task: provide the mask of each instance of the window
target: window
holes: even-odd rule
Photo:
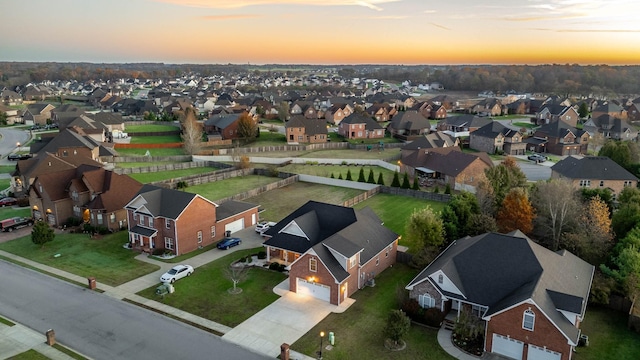
[[[443,274],[439,274],[438,277],[438,283],[441,284],[443,283]]]
[[[172,238],[166,237],[164,238],[165,242],[165,248],[171,250],[175,249],[174,248],[174,242]]]
[[[527,330],[533,331],[534,330],[535,316],[534,312],[529,309],[524,311],[523,320],[523,328]]]
[[[80,207],[75,205],[73,207],[73,212],[76,217],[80,217]]]
[[[202,231],[198,231],[197,234],[198,243],[202,243],[203,236]]]
[[[376,258],[376,266],[380,265],[379,264],[379,258],[380,257]]]
[[[317,259],[312,257],[311,257],[309,261],[309,270],[312,272],[317,272]]]
[[[171,225],[171,221],[169,219],[165,219],[165,225],[166,229],[170,229]]]
[[[211,238],[215,238],[216,231],[215,230],[215,225],[212,225],[211,228]]]
[[[63,150],[62,155],[63,157],[67,157],[68,156],[68,152],[65,150]]]
[[[72,198],[74,201],[78,201],[78,194],[76,190],[75,189],[72,193]]]
[[[481,306],[477,305],[472,305],[472,314],[479,318],[481,317],[483,312],[483,308]]]
[[[115,223],[116,219],[116,217],[115,213],[111,213],[110,216],[110,221],[111,223]]]
[[[139,223],[140,225],[144,225],[144,215],[140,215],[139,218]]]
[[[99,224],[103,224],[103,217],[102,213],[99,213],[96,215],[97,219],[97,223]]]
[[[387,249],[385,253],[385,258],[388,258],[389,254],[389,250]]]
[[[429,294],[422,294],[424,295],[419,295],[419,303],[422,308],[431,308],[435,307],[435,299]]]
[[[632,181],[628,180],[626,181],[624,181],[624,187],[628,187],[632,186]]]
[[[138,217],[137,213],[133,213],[133,217],[134,221],[138,219]]]
[[[600,187],[604,187],[604,180],[600,180],[599,185]]]
[[[356,264],[356,256],[354,256],[349,259],[349,268],[353,268]]]
[[[590,180],[580,180],[579,186],[582,187],[590,187]]]

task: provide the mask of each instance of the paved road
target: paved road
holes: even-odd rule
[[[155,359],[201,359],[205,358],[228,359],[265,359],[267,358],[225,341],[214,335],[155,313],[109,297],[0,260],[0,314],[27,326],[43,334],[48,329],[54,329],[58,340],[62,343],[94,359]]]
[[[29,137],[29,133],[25,131],[21,130],[12,129],[4,128],[0,128],[0,158],[6,158],[7,155],[12,152],[16,149],[17,143],[23,144],[28,141]]]

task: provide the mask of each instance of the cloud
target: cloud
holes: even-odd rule
[[[245,19],[262,17],[257,15],[241,14],[233,14],[231,15],[213,15],[201,16],[200,19],[215,21],[228,20]]]
[[[252,6],[277,5],[294,5],[327,6],[360,6],[379,11],[384,10],[378,5],[382,4],[402,1],[400,0],[152,0],[158,2],[169,3],[175,5],[194,7],[227,9],[230,8],[240,8]]]
[[[436,27],[446,30],[451,30],[451,29],[442,25],[436,23],[430,22],[430,24]]]

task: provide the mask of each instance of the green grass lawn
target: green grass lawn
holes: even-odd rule
[[[52,242],[45,244],[44,248],[32,243],[30,235],[14,240],[0,244],[0,249],[37,262],[84,277],[94,276],[97,281],[113,286],[119,285],[159,269],[158,266],[138,261],[133,258],[138,254],[121,246],[127,242],[128,233],[124,230],[117,233],[105,236],[101,239],[91,239],[85,234],[57,234]],[[53,256],[60,253],[59,257]]]
[[[347,159],[381,159],[381,160],[389,158],[400,153],[400,149],[394,148],[396,149],[386,149],[382,151],[375,149],[370,151],[364,150],[335,149],[331,150],[319,150],[310,152],[300,155],[300,157],[313,158]]]
[[[254,142],[241,146],[244,147],[250,147],[271,146],[277,146],[286,145],[286,139],[285,135],[277,132],[272,132],[269,131],[265,132],[260,132],[260,136]]]
[[[46,356],[36,351],[36,350],[31,349],[19,354],[8,358],[8,360],[48,360],[50,359]]]
[[[216,171],[215,169],[208,167],[201,167],[197,168],[193,168],[176,170],[161,171],[155,172],[139,173],[127,174],[132,178],[142,183],[148,183],[158,181],[173,179],[180,177],[199,174],[207,173]]]
[[[130,142],[132,144],[147,144],[168,143],[173,143],[182,142],[180,135],[164,135],[162,136],[132,136]]]
[[[9,218],[14,217],[31,217],[31,209],[28,207],[17,208],[15,207],[0,207],[0,220]]]
[[[341,204],[345,201],[356,196],[362,192],[361,190],[328,186],[319,184],[305,183],[298,182],[280,189],[276,189],[248,199],[244,201],[256,204],[260,204],[265,210],[260,216],[262,220],[279,221],[296,209],[311,200],[333,204]]]
[[[10,183],[10,179],[0,179],[0,191],[4,190],[10,187],[11,181]]]
[[[215,261],[196,269],[194,274],[175,283],[175,292],[162,298],[155,294],[156,286],[141,291],[138,295],[162,302],[168,305],[231,327],[236,326],[276,300],[278,296],[273,292],[273,288],[287,277],[283,274],[259,268],[250,268],[246,279],[237,285],[243,290],[241,294],[230,294],[227,290],[233,287],[232,282],[225,277],[224,270],[234,261],[242,257],[263,250],[263,248],[240,250],[229,254]],[[210,251],[221,251],[216,248]]]
[[[148,162],[118,162],[120,163],[116,163],[116,167],[119,168],[127,168],[142,167],[146,167],[150,165],[150,163]],[[152,166],[153,165],[159,166],[163,165],[176,164],[180,162],[170,161],[156,161],[158,162],[153,162]]]
[[[640,334],[631,331],[627,329],[627,315],[608,309],[596,307],[588,307],[584,321],[581,325],[582,334],[589,336],[589,347],[578,347],[573,358],[577,360],[630,360],[640,358]]]
[[[8,320],[1,317],[0,318],[0,323],[10,327],[15,325],[14,323]]]
[[[249,175],[247,176],[237,177],[209,183],[192,186],[186,188],[185,191],[196,193],[212,201],[218,200],[240,193],[272,183],[279,181],[281,179],[277,178],[254,175]]]
[[[368,206],[376,213],[388,228],[399,234],[404,234],[405,230],[405,225],[414,210],[423,208],[429,205],[437,214],[443,209],[446,203],[425,200],[408,197],[385,194],[378,194],[354,206],[357,210]],[[402,238],[399,243],[409,247],[409,253],[413,253],[418,249],[412,244],[407,242],[406,238]]]
[[[403,339],[407,344],[406,350],[395,352],[385,349],[383,332],[389,312],[397,307],[397,300],[396,289],[404,286],[416,275],[417,271],[401,264],[396,264],[391,268],[387,269],[376,278],[376,287],[367,287],[358,291],[352,297],[357,301],[347,310],[341,314],[332,313],[292,345],[291,349],[314,357],[319,348],[319,335],[320,331],[329,332],[335,332],[335,347],[331,351],[323,350],[323,358],[327,360],[348,359],[416,359],[431,360],[452,359],[439,345],[437,341],[437,331],[413,325],[408,333]]]
[[[125,130],[127,132],[135,133],[136,132],[159,132],[174,131],[179,130],[179,127],[174,126],[170,125],[158,124],[142,124],[140,125],[126,125]]]
[[[332,173],[336,179],[341,175],[343,179],[346,179],[347,171],[350,170],[352,175],[353,180],[357,181],[360,169],[363,168],[365,177],[365,179],[368,179],[369,171],[373,169],[375,182],[378,180],[379,173],[383,174],[384,183],[389,186],[393,180],[394,172],[377,166],[357,166],[335,165],[317,165],[295,164],[290,164],[283,167],[278,168],[278,170],[291,173],[312,175],[326,177],[331,177]]]
[[[159,148],[147,149],[119,148],[114,150],[121,156],[145,156],[147,151],[153,156],[172,156],[185,155],[183,148]]]
[[[0,173],[10,173],[14,171],[15,169],[15,165],[1,165],[0,168]]]
[[[528,129],[532,129],[537,127],[538,126],[532,123],[522,122],[514,122],[513,125],[526,128]]]

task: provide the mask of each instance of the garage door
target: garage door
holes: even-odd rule
[[[329,302],[330,300],[330,287],[321,284],[310,282],[300,278],[297,278],[297,293],[310,296]]]
[[[243,229],[244,229],[244,218],[237,220],[226,225],[225,226],[225,231],[229,231],[232,233],[239,231]]]
[[[561,360],[561,354],[557,352],[533,345],[529,344],[528,347],[528,360]]]
[[[509,338],[508,337],[496,334],[493,334],[492,351],[494,353],[500,354],[517,360],[521,360],[523,353],[523,342]]]

